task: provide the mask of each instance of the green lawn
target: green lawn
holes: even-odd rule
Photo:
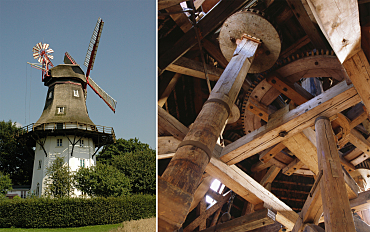
[[[40,228],[36,229],[30,228],[31,229],[13,228],[0,228],[0,232],[46,232],[50,231],[55,232],[61,232],[65,231],[70,232],[107,232],[113,229],[115,229],[119,227],[122,223],[118,224],[103,225],[91,226],[82,227],[64,228]]]

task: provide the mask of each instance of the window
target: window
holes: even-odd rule
[[[80,142],[80,147],[84,147],[84,142],[85,141],[81,140],[80,140],[79,144]]]
[[[40,185],[41,184],[37,183],[36,192],[36,196],[39,196],[40,192]]]
[[[38,167],[38,169],[41,169],[42,164],[42,160],[39,160]]]
[[[56,123],[56,129],[63,129],[63,123]]]
[[[51,99],[53,95],[53,92],[51,90],[48,95],[48,99]]]
[[[79,94],[78,90],[73,90],[74,97],[79,97]]]
[[[85,167],[85,160],[84,159],[80,159],[80,167]]]
[[[64,107],[57,107],[57,114],[64,114]]]
[[[62,147],[62,139],[57,139],[57,147]]]

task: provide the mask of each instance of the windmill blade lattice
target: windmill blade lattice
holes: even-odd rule
[[[111,109],[114,113],[116,107],[117,101],[114,99],[109,95],[99,86],[89,77],[89,80],[88,85],[92,88],[94,92],[98,94]]]
[[[96,25],[94,29],[93,34],[90,41],[84,64],[87,68],[87,70],[86,75],[88,76],[91,69],[92,71],[94,63],[96,55],[96,54],[98,47],[104,23],[100,17],[99,17]]]

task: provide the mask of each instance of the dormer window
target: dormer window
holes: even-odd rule
[[[79,91],[77,90],[73,90],[73,93],[74,97],[79,97]]]

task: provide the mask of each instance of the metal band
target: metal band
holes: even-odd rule
[[[224,106],[226,109],[228,113],[228,116],[230,116],[231,110],[229,106],[225,101],[218,98],[210,98],[212,99],[208,99],[204,104],[204,105],[208,103],[215,102],[220,104]]]
[[[189,145],[195,146],[195,147],[199,148],[205,152],[206,152],[206,153],[211,160],[212,154],[212,153],[210,149],[205,145],[202,143],[198,141],[190,140],[185,140],[183,141],[178,145],[177,149],[184,146]]]

